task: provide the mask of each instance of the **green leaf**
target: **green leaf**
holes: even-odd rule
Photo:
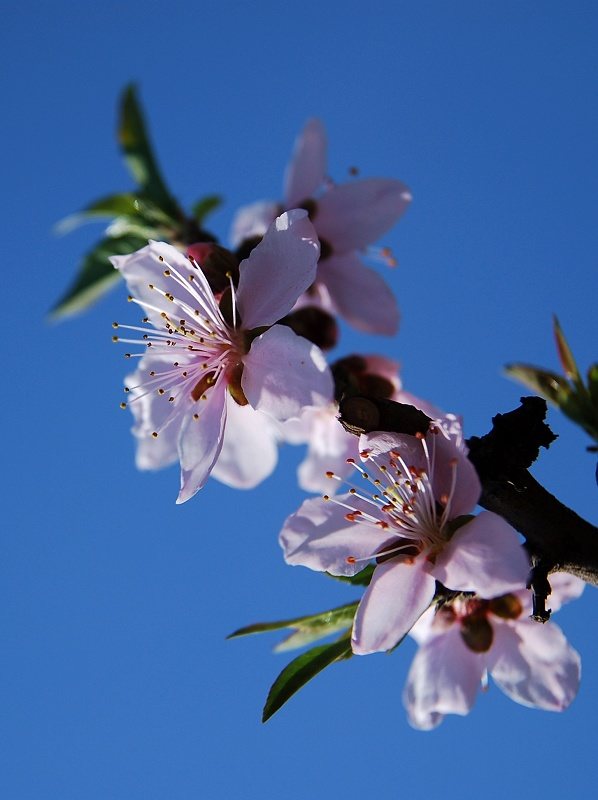
[[[226,638],[231,638],[283,629],[290,629],[294,632],[274,648],[276,652],[284,651],[301,647],[351,626],[359,602],[355,601],[349,604],[326,611],[310,615],[285,620],[263,623],[257,623],[241,628],[231,634]]]
[[[507,376],[519,381],[529,388],[557,406],[561,405],[572,390],[568,381],[556,373],[527,364],[515,363],[506,366],[504,371]]]
[[[287,665],[276,679],[270,690],[263,710],[262,721],[265,722],[278,710],[300,689],[326,667],[339,660],[349,658],[352,654],[349,635],[334,643],[318,646],[300,655]]]
[[[68,233],[78,226],[88,221],[92,221],[97,218],[134,217],[139,213],[137,196],[132,193],[122,193],[107,196],[90,204],[80,211],[70,215],[58,223],[55,229],[57,233],[62,234]]]
[[[222,197],[217,195],[209,195],[196,202],[192,208],[193,215],[198,224],[201,225],[206,217],[218,208],[223,202]]]
[[[146,245],[148,240],[130,233],[119,236],[104,238],[85,256],[81,264],[78,275],[73,283],[51,311],[51,318],[58,319],[82,311],[102,296],[113,285],[120,280],[120,274],[107,259],[113,255],[129,254]]]
[[[598,443],[598,404],[587,391],[572,393],[561,406],[562,412],[574,422],[579,425]]]
[[[583,385],[583,382],[571,350],[568,344],[556,315],[553,318],[553,329],[556,342],[559,359],[566,377],[570,378],[577,384]]]
[[[591,365],[588,371],[588,388],[590,397],[592,402],[594,406],[598,409],[598,363]]]
[[[162,177],[147,134],[144,119],[134,85],[129,85],[124,91],[121,99],[120,116],[118,130],[118,138],[130,170],[140,186],[143,192],[167,214],[176,219],[180,219],[183,215],[176,201],[170,193]]]
[[[141,221],[147,224],[159,223],[163,225],[171,226],[177,222],[169,217],[157,206],[149,200],[134,193],[120,193],[107,196],[90,204],[80,211],[67,217],[56,225],[56,233],[61,234],[68,233],[76,227],[89,221],[105,218],[122,218],[129,221]]]
[[[337,580],[358,586],[369,586],[376,565],[372,564],[368,564],[363,570],[352,576],[341,576],[333,575],[330,573],[326,573],[326,575]]]

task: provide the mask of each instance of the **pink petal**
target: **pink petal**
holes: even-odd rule
[[[427,401],[401,389],[391,398],[398,402],[409,405],[412,405],[423,412],[432,419],[436,419],[442,416],[443,412],[438,408]]]
[[[455,624],[455,618],[440,616],[436,613],[437,609],[437,605],[431,605],[421,616],[414,625],[409,632],[409,636],[415,640],[421,646],[436,636],[445,634],[448,627],[450,627]]]
[[[352,647],[354,653],[361,655],[388,650],[396,645],[408,632],[432,601],[435,590],[435,580],[425,570],[425,561],[418,557],[411,563],[393,560],[382,563],[376,567],[372,580],[359,605],[353,626]]]
[[[165,277],[164,272],[170,265],[184,276],[188,276],[190,264],[187,258],[173,246],[162,242],[151,241],[147,246],[129,255],[111,257],[110,261],[121,273],[125,279],[131,295],[141,302],[152,324],[160,330],[164,329],[164,320],[161,316],[161,311],[176,319],[188,318],[188,312],[179,305],[178,299],[189,300],[190,304],[194,302],[191,297],[181,297],[181,288],[172,277]],[[171,302],[160,293],[163,292],[178,295],[177,300]],[[160,262],[160,256],[165,260]],[[150,289],[150,284],[156,288]]]
[[[351,465],[347,464],[347,458],[358,458],[358,438],[345,431],[337,418],[338,408],[332,405],[321,409],[315,409],[308,412],[311,423],[307,456],[298,468],[298,479],[300,487],[306,491],[333,494],[340,484],[326,477],[326,471],[332,471],[342,479],[353,472]]]
[[[240,407],[227,392],[227,405],[226,424],[221,452],[211,472],[213,477],[233,488],[248,489],[255,487],[271,474],[276,465],[278,456],[277,435],[277,423],[266,415],[253,409],[249,405]]]
[[[484,671],[483,657],[471,651],[464,644],[459,632],[459,628],[456,624],[442,634],[434,637],[419,649],[411,665],[403,695],[403,702],[406,708],[410,724],[417,729],[429,730],[437,726],[446,714],[466,715],[473,707]]]
[[[490,673],[497,684],[511,699],[524,705],[554,711],[561,711],[568,707],[577,694],[581,671],[580,656],[568,643],[560,628],[551,622],[542,625],[526,618],[513,624],[496,622],[493,626],[495,631],[494,643],[488,655]]]
[[[347,557],[351,556],[355,559],[367,559],[389,541],[388,533],[373,525],[357,522],[351,522],[346,519],[347,509],[332,501],[326,501],[321,498],[313,498],[305,501],[297,512],[287,518],[280,534],[279,541],[284,551],[285,561],[292,565],[301,565],[317,571],[327,571],[334,575],[354,575],[366,566],[367,562],[355,563],[347,561]],[[341,502],[345,502],[353,508],[369,512],[371,506],[353,495],[347,494],[336,498]]]
[[[379,463],[388,467],[387,460],[390,452],[395,450],[399,452],[409,466],[413,463],[417,467],[423,466],[424,462],[421,444],[415,437],[391,432],[374,432],[367,434],[361,434],[359,441],[359,451],[365,453],[374,458]]]
[[[163,468],[178,460],[178,441],[181,428],[191,403],[184,397],[179,397],[174,405],[168,401],[168,395],[161,396],[155,391],[156,385],[152,384],[150,389],[143,386],[153,379],[149,373],[154,371],[157,375],[172,368],[172,358],[153,355],[149,352],[140,359],[137,370],[125,378],[125,385],[131,388],[127,396],[127,404],[135,419],[135,424],[132,431],[137,439],[136,465],[139,469],[152,470]],[[161,431],[157,439],[152,436],[154,431]]]
[[[548,605],[553,612],[559,611],[562,605],[580,597],[584,590],[586,585],[584,581],[577,577],[563,572],[557,572],[549,575],[549,580],[552,590],[548,598]]]
[[[476,505],[481,493],[481,485],[476,470],[467,457],[467,449],[462,442],[462,431],[455,416],[447,415],[445,419],[436,420],[437,434],[429,433],[425,439],[434,458],[433,484],[435,497],[440,501],[444,497],[450,496],[450,507],[448,513],[450,519],[470,513]]]
[[[318,270],[318,281],[324,284],[333,303],[343,317],[356,328],[365,332],[388,335],[393,335],[398,329],[399,313],[395,297],[387,283],[375,272],[364,265],[356,251],[344,254],[334,255],[321,261]]]
[[[530,567],[528,558],[520,543],[518,534],[503,518],[487,510],[459,528],[437,559],[431,571],[435,578],[443,583],[447,588],[463,591],[474,591],[485,598],[493,598],[525,587]]]
[[[407,187],[398,180],[388,179],[365,179],[334,186],[318,200],[315,222],[319,237],[327,241],[332,246],[334,254],[343,254],[355,250],[363,250],[391,228],[405,211],[411,199],[411,195]]]
[[[226,394],[227,383],[223,376],[208,391],[205,400],[199,399],[191,409],[200,417],[194,420],[193,413],[188,414],[185,424],[182,429],[179,441],[179,454],[181,469],[181,488],[177,500],[177,504],[187,501],[204,485],[219,454],[222,446],[224,426],[226,421]]]
[[[242,379],[242,387],[249,402],[255,409],[263,411],[281,421],[300,416],[302,409],[307,406],[325,405],[332,401],[333,387],[331,373],[319,348],[296,334],[287,326],[275,325],[253,341],[250,351],[244,358],[245,366]]]
[[[295,143],[292,159],[288,166],[285,177],[285,195],[287,208],[293,208],[313,196],[323,183],[326,175],[326,154],[327,146],[325,128],[318,119],[309,119]]]
[[[319,243],[313,226],[304,210],[293,210],[278,217],[268,229],[259,245],[253,249],[249,257],[241,262],[239,284],[237,292],[237,302],[244,329],[273,324],[289,313],[298,298],[315,280],[317,262],[319,255]]]
[[[268,201],[259,201],[242,207],[236,212],[231,229],[230,236],[231,243],[234,248],[238,247],[244,240],[263,236],[279,214],[281,209],[276,203]]]

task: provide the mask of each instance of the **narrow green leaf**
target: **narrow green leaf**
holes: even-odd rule
[[[349,636],[331,644],[320,645],[300,655],[287,665],[276,679],[270,690],[263,710],[262,721],[265,722],[278,710],[300,689],[326,667],[339,660],[349,658],[352,654]]]
[[[58,223],[55,227],[56,234],[65,234],[84,223],[98,218],[133,217],[139,213],[139,202],[137,196],[132,193],[122,193],[107,196],[90,204],[80,211],[70,215]]]
[[[333,633],[352,624],[353,619],[358,602],[356,601],[336,608],[314,614],[284,620],[261,623],[257,623],[238,629],[226,638],[232,638],[284,629],[291,629],[308,637],[313,634],[313,638],[306,638],[305,644]],[[301,646],[301,644],[285,646],[295,634],[291,634],[289,638],[277,646],[276,650],[283,650]]]
[[[200,226],[206,217],[218,208],[222,203],[222,197],[217,195],[209,195],[196,202],[192,208],[193,216]]]
[[[83,259],[77,277],[62,297],[53,308],[50,313],[51,318],[58,319],[82,311],[106,293],[112,285],[119,281],[120,274],[107,259],[111,256],[131,253],[147,244],[147,239],[128,233],[121,236],[107,237],[100,241]]]
[[[598,403],[594,402],[588,392],[574,392],[565,400],[561,406],[562,412],[574,422],[583,428],[594,440],[598,442]]]
[[[157,206],[148,199],[134,193],[120,193],[107,196],[90,204],[79,212],[68,216],[57,224],[55,231],[59,234],[66,234],[81,224],[103,218],[121,218],[127,221],[156,225],[156,223],[172,227],[177,222],[168,216]]]
[[[351,630],[355,610],[354,608],[352,614],[346,619],[337,621],[335,624],[331,624],[319,626],[312,626],[298,629],[280,642],[274,648],[274,653],[286,652],[299,649],[335,634],[343,633]]]
[[[591,365],[588,371],[588,387],[591,400],[594,406],[598,409],[598,363]]]
[[[553,318],[553,329],[557,347],[558,356],[564,372],[567,377],[571,379],[577,384],[583,385],[583,382],[571,350],[565,337],[556,314]]]
[[[339,581],[358,586],[369,586],[375,568],[375,564],[368,564],[363,570],[352,576],[341,576],[333,575],[330,573],[326,573],[327,576]]]
[[[519,381],[529,388],[549,401],[556,405],[561,405],[564,400],[571,391],[571,387],[567,380],[556,373],[526,364],[516,363],[514,364],[506,365],[504,372],[509,377]]]
[[[170,193],[162,177],[147,134],[144,119],[134,86],[130,85],[125,88],[121,99],[120,116],[118,130],[118,138],[130,170],[144,193],[160,207],[165,213],[174,218],[182,218],[182,213],[177,202]]]

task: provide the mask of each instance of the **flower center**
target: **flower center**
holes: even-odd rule
[[[449,461],[452,473],[449,493],[439,498],[434,493],[433,480],[435,456],[435,437],[439,432],[433,425],[429,431],[430,446],[423,435],[416,436],[423,458],[418,460],[423,466],[408,464],[398,450],[392,450],[383,456],[374,456],[366,450],[360,456],[372,465],[372,469],[367,471],[353,459],[346,459],[366,483],[369,490],[344,481],[332,472],[326,472],[327,477],[349,484],[349,495],[356,499],[353,504],[350,497],[343,500],[325,495],[325,499],[347,508],[346,519],[351,522],[373,525],[389,533],[389,540],[375,552],[364,558],[346,557],[349,564],[374,559],[379,563],[390,558],[412,559],[425,552],[428,559],[433,560],[442,549],[450,537],[449,523],[452,498],[456,487],[457,459]]]
[[[245,336],[237,327],[238,319],[233,281],[230,274],[225,318],[202,271],[192,256],[188,256],[189,268],[186,275],[157,255],[158,260],[164,265],[163,275],[173,286],[172,292],[153,284],[147,284],[150,291],[156,294],[157,300],[155,305],[130,296],[129,300],[143,306],[152,316],[143,318],[143,326],[122,325],[113,322],[113,327],[142,333],[141,339],[125,339],[113,335],[113,341],[145,345],[144,353],[126,353],[125,358],[144,358],[136,375],[140,382],[124,389],[130,397],[129,406],[154,392],[172,407],[167,413],[158,415],[162,421],[157,430],[147,431],[155,438],[184,410],[188,410],[190,405],[206,399],[209,391],[220,380],[226,380],[235,391],[230,393],[243,405],[244,397],[240,384],[242,369],[242,359],[246,352]],[[172,303],[174,314],[163,309]],[[155,327],[149,329],[145,327],[149,322]],[[194,418],[199,419],[199,413],[194,413]],[[120,403],[124,409],[128,403]]]
[[[488,600],[476,597],[465,598],[459,597],[437,609],[434,624],[446,628],[455,623],[459,624],[461,637],[464,643],[472,652],[479,653],[487,652],[493,643],[494,631],[489,615],[494,615],[504,619],[514,620],[520,616],[523,610],[522,604],[515,594],[506,594],[499,597]]]

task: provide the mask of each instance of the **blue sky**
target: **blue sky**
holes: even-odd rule
[[[323,609],[354,599],[354,590],[283,562],[276,540],[281,523],[303,498],[293,478],[300,451],[284,450],[276,473],[252,493],[236,493],[213,481],[189,503],[176,508],[177,469],[145,475],[135,470],[129,416],[118,409],[126,365],[111,341],[111,322],[129,313],[121,286],[86,315],[53,326],[46,312],[70,281],[80,256],[102,233],[92,224],[60,239],[51,232],[56,222],[94,198],[133,187],[115,146],[116,99],[126,82],[137,81],[163,171],[183,204],[217,191],[227,199],[210,226],[225,240],[235,207],[260,198],[277,198],[294,137],[308,117],[320,116],[329,131],[330,173],[341,181],[353,165],[364,175],[398,177],[413,189],[413,206],[383,242],[393,247],[400,267],[386,274],[399,298],[404,321],[396,340],[358,336],[345,327],[336,353],[380,352],[401,360],[405,388],[464,416],[467,435],[485,433],[494,414],[515,407],[523,390],[500,375],[503,364],[519,359],[556,369],[550,314],[557,313],[581,365],[597,360],[597,114],[596,110],[598,9],[592,2],[339,2],[291,4],[214,2],[58,2],[50,5],[25,1],[5,9],[0,33],[4,192],[5,330],[14,342],[5,355],[3,444],[5,517],[1,583],[4,654],[0,662],[0,787],[9,800],[248,798],[363,797],[367,793],[414,798],[584,795],[594,787],[594,711],[598,702],[598,648],[593,631],[596,597],[593,588],[556,618],[584,659],[582,688],[570,711],[557,716],[516,706],[491,687],[468,718],[450,718],[433,734],[415,733],[406,723],[399,695],[414,649],[410,642],[391,656],[370,656],[332,667],[263,727],[258,720],[267,689],[286,661],[271,652],[274,636],[226,642],[225,635],[242,624]],[[551,491],[595,524],[597,492],[586,437],[553,410],[549,420],[559,438],[533,470]]]

